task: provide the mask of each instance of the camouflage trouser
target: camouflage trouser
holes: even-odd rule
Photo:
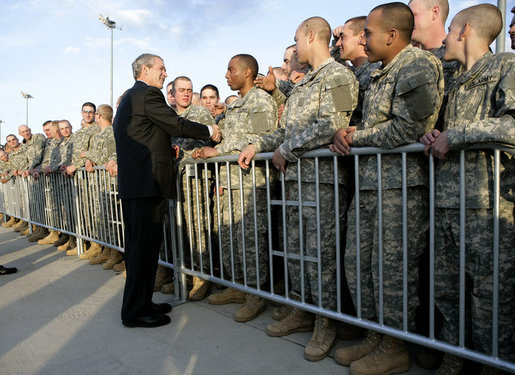
[[[229,190],[224,189],[224,193],[220,198],[221,227],[218,233],[221,239],[221,249],[225,274],[224,279],[230,279],[233,275],[235,280],[244,280],[244,272],[246,272],[246,280],[248,285],[257,286],[258,280],[261,285],[267,281],[268,272],[267,217],[266,190],[257,188],[256,193],[256,205],[254,209],[253,189],[243,189],[243,216],[241,207],[242,201],[240,196],[241,190],[231,189],[231,207],[229,207]],[[256,279],[259,270],[259,280]],[[242,269],[245,263],[246,270]],[[234,275],[231,273],[234,268]],[[255,235],[257,230],[257,239]]]
[[[361,316],[365,319],[376,321],[379,316],[379,261],[383,263],[383,310],[384,324],[401,330],[403,326],[403,234],[402,211],[402,189],[382,190],[382,209],[383,259],[379,259],[377,191],[359,191],[359,204],[360,213],[359,232],[361,287]],[[428,235],[428,195],[425,187],[408,187],[407,192],[408,205],[407,210],[407,242],[408,322],[408,328],[412,330],[415,324],[415,311],[418,304],[418,269],[419,259],[427,243]],[[351,204],[348,215],[348,221],[347,242],[345,254],[345,269],[349,288],[355,304],[357,304],[356,217],[356,203],[354,198]]]
[[[185,266],[192,269],[201,270],[206,273],[210,273],[211,268],[209,238],[208,236],[210,224],[213,220],[213,216],[211,210],[209,197],[212,184],[208,174],[207,187],[205,179],[205,168],[201,165],[197,165],[197,173],[198,179],[195,179],[193,165],[187,165],[181,176],[181,183],[182,189],[179,195],[182,202],[182,207],[184,228]],[[188,172],[186,173],[187,168],[191,168]]]
[[[493,218],[491,209],[467,209],[466,213],[465,232],[465,263],[467,300],[470,297],[470,310],[466,310],[471,320],[471,324],[466,326],[466,338],[471,341],[475,349],[487,354],[491,354],[492,344],[493,262]],[[459,258],[460,235],[459,226],[460,220],[459,209],[437,209],[436,214],[435,243],[435,298],[437,306],[443,316],[442,338],[453,344],[458,344],[459,326]],[[515,253],[514,204],[501,199],[499,219],[499,295],[498,304],[499,310],[498,341],[500,358],[515,362]],[[467,337],[470,332],[472,337]]]
[[[316,258],[313,262],[304,258],[303,271],[301,273],[301,263],[299,259],[288,258],[288,271],[291,282],[291,291],[301,297],[303,288],[305,301],[317,305],[321,303],[321,307],[332,310],[336,310],[336,257],[335,200],[334,185],[326,184],[319,184],[319,207],[302,207],[302,239],[300,238],[299,211],[299,206],[287,206],[287,254],[300,256],[300,240],[302,243],[304,256]],[[302,202],[316,202],[316,187],[315,183],[302,182],[301,187]],[[339,216],[340,228],[345,227],[345,215],[346,209],[344,191],[340,188],[339,201]],[[299,201],[298,182],[288,182],[287,189],[287,200]],[[317,230],[317,210],[320,218],[320,234]],[[304,278],[304,285],[302,286],[301,274]],[[318,242],[320,246],[320,258],[319,251]]]

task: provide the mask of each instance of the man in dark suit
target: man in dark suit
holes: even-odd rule
[[[122,200],[123,216],[125,227],[125,260],[127,276],[124,292],[121,315],[123,324],[130,327],[155,327],[168,324],[171,318],[165,314],[171,311],[170,304],[153,304],[152,299],[153,289],[160,247],[163,236],[163,220],[168,199],[175,197],[175,181],[173,168],[175,153],[172,148],[171,137],[184,137],[220,141],[221,134],[217,125],[209,126],[189,121],[180,117],[166,103],[161,90],[167,75],[163,60],[159,56],[144,54],[136,59],[132,65],[134,77],[137,81],[132,88],[127,91],[120,103],[113,125],[116,142],[118,165],[118,181],[119,195]]]

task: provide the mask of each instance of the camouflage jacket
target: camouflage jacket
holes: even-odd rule
[[[459,208],[459,151],[451,151],[469,145],[481,143],[498,142],[515,145],[515,97],[514,93],[515,83],[515,55],[511,53],[502,53],[494,55],[488,51],[470,69],[459,76],[449,93],[449,100],[445,116],[445,124],[451,149],[445,160],[440,160],[437,169],[436,206],[443,208]],[[465,166],[466,208],[493,208],[493,151],[468,151],[465,155]],[[501,152],[501,195],[512,201],[515,187],[515,174],[513,157]]]
[[[78,168],[84,166],[86,159],[81,157],[80,155],[82,151],[88,151],[91,146],[93,137],[100,132],[100,128],[97,124],[93,124],[88,127],[83,127],[74,134],[73,149],[73,154],[71,164],[76,166]]]
[[[102,166],[111,160],[116,161],[116,147],[113,129],[112,125],[107,126],[94,136],[90,143],[90,148],[86,151],[84,160],[91,160],[95,165]]]
[[[12,151],[9,155],[9,162],[12,170],[16,169],[20,169],[22,170],[26,168],[27,162],[26,148],[25,145],[21,144],[19,148],[16,150]]]
[[[273,151],[278,148],[281,154],[289,163],[286,169],[286,180],[297,180],[297,167],[296,162],[304,152],[319,148],[326,148],[332,141],[335,131],[340,128],[348,126],[352,112],[357,105],[358,97],[358,83],[352,72],[347,68],[338,63],[331,57],[325,61],[315,70],[309,71],[304,78],[294,86],[287,101],[276,132],[253,140],[256,152]],[[319,182],[334,184],[333,161],[330,157],[319,161]],[[314,182],[316,178],[315,173],[315,161],[311,159],[302,159],[301,164],[301,181],[308,182]],[[339,174],[341,184],[346,182],[346,176],[342,170]]]
[[[43,134],[37,133],[39,134],[33,134],[30,140],[25,141],[26,154],[27,158],[27,167],[24,169],[33,169],[41,163],[43,158],[44,151],[46,144],[46,138]]]
[[[247,146],[252,138],[266,134],[272,134],[277,128],[277,107],[272,97],[260,88],[252,87],[246,95],[228,106],[224,121],[224,130],[222,142],[215,147],[220,155],[227,154],[237,154]],[[232,164],[230,168],[231,170],[231,188],[239,188],[239,173],[240,167],[236,164]],[[256,187],[265,187],[265,181],[266,172],[263,166],[256,166]],[[227,187],[227,170],[225,164],[222,164],[220,171],[220,186]],[[246,171],[242,171],[243,176],[244,188],[252,188],[252,176]]]
[[[350,126],[356,126],[361,123],[363,115],[362,112],[363,105],[365,94],[368,90],[370,85],[371,77],[371,73],[380,68],[381,64],[380,62],[374,63],[369,63],[368,61],[356,68],[352,67],[351,70],[354,72],[359,83],[359,91],[358,102],[357,106],[353,112],[350,122]]]
[[[211,140],[207,141],[198,139],[178,137],[176,138],[172,138],[172,143],[180,147],[181,151],[179,159],[187,158],[191,156],[191,151],[197,148],[205,146],[213,146],[214,144]],[[179,114],[182,117],[189,120],[207,125],[213,125],[215,122],[213,117],[208,109],[203,107],[194,105],[190,105],[183,113]]]
[[[73,133],[67,139],[63,137],[56,148],[55,148],[51,154],[49,167],[53,172],[58,170],[60,166],[64,164],[69,165],[71,161],[73,150]]]
[[[365,95],[363,107],[363,119],[353,136],[353,145],[357,147],[367,146],[389,149],[419,141],[420,137],[432,129],[436,123],[444,92],[444,83],[441,63],[433,54],[409,45],[401,51],[383,68],[372,73],[369,91]],[[402,163],[400,154],[382,155],[382,189],[400,189],[402,185]],[[407,186],[428,185],[427,169],[427,160],[421,153],[407,154]],[[377,190],[377,159],[375,155],[360,156],[359,168],[360,190]]]
[[[46,167],[50,167],[50,163],[52,159],[52,154],[56,153],[59,154],[59,150],[58,147],[64,138],[60,138],[62,139],[50,139],[45,148],[45,152],[44,153],[42,163],[35,169],[39,172],[44,171],[42,170]],[[59,156],[54,155],[53,158],[59,158]]]

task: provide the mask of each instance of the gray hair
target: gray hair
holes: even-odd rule
[[[162,58],[158,56],[153,54],[145,53],[136,58],[136,59],[132,64],[133,75],[135,80],[137,80],[141,73],[142,67],[144,65],[150,67],[154,66],[154,59],[157,58],[162,60]]]

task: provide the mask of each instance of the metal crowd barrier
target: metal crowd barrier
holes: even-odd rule
[[[350,157],[343,158],[327,150],[310,151],[302,155],[302,159],[312,159],[315,171],[316,198],[307,202],[302,199],[301,184],[297,183],[299,200],[286,196],[285,177],[282,173],[274,183],[275,169],[270,164],[272,153],[259,154],[252,162],[250,172],[253,184],[251,189],[241,189],[245,172],[237,167],[238,181],[231,181],[231,169],[236,163],[237,155],[213,158],[208,160],[187,160],[182,164],[188,167],[177,175],[178,201],[170,201],[168,215],[164,228],[164,244],[159,263],[174,269],[176,294],[183,301],[186,295],[186,275],[196,276],[277,302],[283,303],[350,324],[373,330],[424,346],[440,350],[515,373],[515,363],[499,357],[498,339],[499,291],[498,275],[499,269],[499,228],[500,170],[501,152],[515,155],[514,148],[483,144],[480,149],[490,149],[494,156],[494,200],[493,249],[494,259],[492,353],[481,353],[470,348],[465,341],[466,302],[465,291],[465,151],[461,151],[460,178],[460,267],[459,300],[459,345],[453,345],[439,339],[435,325],[435,212],[435,186],[434,179],[435,163],[432,157],[428,157],[429,185],[429,263],[428,320],[429,332],[426,336],[409,330],[407,312],[407,227],[408,219],[406,190],[407,172],[406,155],[423,151],[423,145],[413,144],[390,150],[371,148],[353,148]],[[403,329],[386,326],[384,322],[382,299],[380,295],[378,322],[367,320],[361,316],[360,296],[361,288],[358,276],[356,314],[349,314],[342,297],[342,258],[346,238],[341,236],[345,222],[341,220],[342,189],[338,182],[341,164],[353,160],[356,171],[363,155],[376,155],[379,166],[383,154],[401,154],[403,169],[392,173],[401,173],[403,189],[403,242]],[[0,187],[0,211],[35,224],[75,235],[80,240],[93,240],[107,246],[123,251],[123,224],[121,206],[117,196],[116,181],[101,167],[90,174],[81,168],[72,179],[61,175],[41,176],[38,180],[16,177]],[[327,235],[320,226],[321,218],[328,215],[335,215],[335,246],[337,300],[335,309],[324,308],[321,297],[310,302],[305,298],[304,271],[309,264],[316,264],[318,295],[322,295],[320,275],[322,238]],[[285,231],[288,207],[314,208],[315,216],[317,252],[316,256],[304,254],[301,240],[299,254],[292,254],[288,248],[288,238],[297,234]],[[254,242],[258,244],[258,209],[266,213],[266,247],[268,275],[265,280],[261,280],[258,251],[250,260],[245,259],[246,234],[245,226],[251,227],[254,234]],[[329,160],[333,167],[333,179],[334,207],[320,207],[320,160]],[[290,298],[288,259],[297,259],[300,264],[302,285],[299,299]],[[217,192],[225,183],[229,213],[229,221],[225,233],[221,229],[221,197]],[[236,239],[236,225],[233,213],[250,202],[253,210],[247,218],[243,215],[240,237]],[[242,279],[234,277],[237,266],[237,240],[243,244]],[[256,189],[256,165],[260,165],[266,184]],[[256,286],[249,285],[248,265],[254,263],[256,270]],[[281,270],[285,277],[283,294],[275,289]],[[381,261],[378,274],[381,293],[386,275],[382,274]],[[355,199],[359,201],[359,178],[354,178]],[[382,204],[381,184],[378,184],[378,207]],[[299,237],[303,232],[302,215],[299,215]],[[224,256],[231,261],[229,269],[223,267]],[[296,168],[302,181],[302,170],[300,159]],[[382,248],[382,239],[380,235],[378,247]],[[378,227],[383,228],[380,214]],[[220,177],[223,169],[225,174],[225,181]],[[359,203],[355,214],[359,218]]]

